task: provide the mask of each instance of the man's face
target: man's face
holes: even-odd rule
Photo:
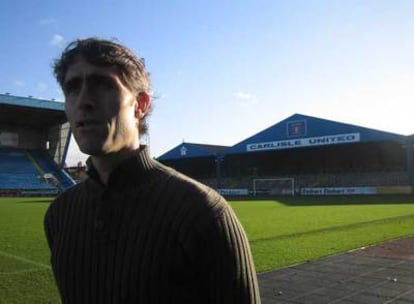
[[[63,84],[63,90],[65,97],[65,111],[73,133],[81,151],[89,155],[100,156],[125,150],[136,150],[139,146],[139,140],[137,110],[137,96],[121,82],[117,68],[111,67],[96,66],[85,61],[82,57],[78,58],[68,69]]]

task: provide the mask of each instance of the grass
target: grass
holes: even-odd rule
[[[292,198],[270,201],[233,201],[232,206],[243,224],[249,239],[258,272],[263,272],[338,253],[377,243],[384,241],[414,234],[414,197],[384,196],[382,197],[348,197]]]
[[[43,227],[43,216],[51,199],[21,198],[0,198],[0,303],[60,303],[59,298],[49,264],[49,250],[44,236]]]
[[[259,201],[232,201],[231,204],[243,225],[249,238],[257,270],[263,272],[342,252],[391,239],[412,235],[414,231],[414,197],[390,196],[381,197],[309,197],[281,198],[277,200]],[[50,200],[31,198],[0,198],[0,303],[59,303],[59,298],[49,265],[49,253],[43,231],[43,217]]]

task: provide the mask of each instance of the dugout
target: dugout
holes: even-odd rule
[[[64,111],[64,103],[28,97],[15,96],[8,94],[0,94],[0,172],[1,176],[0,189],[9,193],[23,190],[27,193],[42,190],[46,192],[50,190],[61,190],[70,186],[75,182],[63,171],[71,133]],[[45,179],[50,183],[44,183]]]

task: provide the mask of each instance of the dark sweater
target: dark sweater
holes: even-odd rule
[[[257,280],[248,241],[240,224],[227,202],[213,190],[157,162],[149,157],[147,149],[142,149],[137,155],[123,162],[111,175],[106,186],[101,184],[94,169],[90,169],[90,178],[60,195],[50,206],[45,217],[45,229],[51,252],[51,263],[63,303],[100,303],[224,303],[260,303]]]

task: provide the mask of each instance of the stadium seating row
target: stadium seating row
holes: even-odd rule
[[[35,150],[26,150],[8,147],[0,147],[0,190],[39,190],[45,193],[51,193],[51,190],[55,191],[64,189],[73,185],[73,181],[63,170],[59,169],[52,159],[45,151]],[[53,179],[43,178],[46,174],[53,177]]]

